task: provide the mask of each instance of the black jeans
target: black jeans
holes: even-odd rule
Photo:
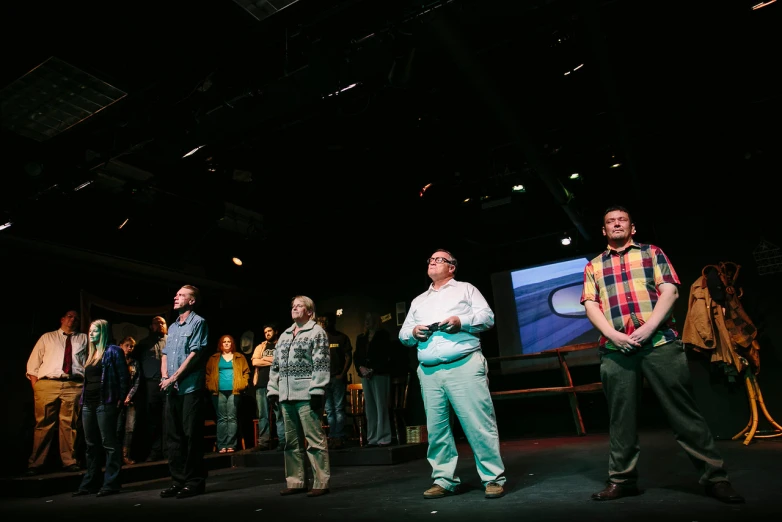
[[[187,486],[195,488],[203,485],[208,474],[204,462],[204,438],[205,402],[202,389],[191,393],[181,395],[174,391],[169,394],[166,401],[166,433],[169,468],[174,485],[180,487]]]
[[[158,458],[164,455],[163,441],[165,437],[165,420],[164,422],[166,394],[159,389],[159,380],[145,380],[145,393],[144,398],[146,407],[144,412],[145,432],[145,441],[148,446],[150,456]]]

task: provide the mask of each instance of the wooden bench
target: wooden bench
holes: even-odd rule
[[[500,391],[495,391],[491,393],[493,400],[504,400],[562,394],[567,394],[568,396],[577,434],[580,436],[586,433],[578,402],[577,394],[582,393],[602,392],[602,384],[599,382],[574,385],[567,361],[567,356],[579,352],[584,353],[589,350],[597,351],[597,343],[586,343],[562,347],[554,350],[530,354],[495,357],[488,360],[492,366],[499,366],[502,373],[502,363],[518,361],[529,361],[535,359],[552,359],[561,372],[563,382],[563,386],[531,388]]]

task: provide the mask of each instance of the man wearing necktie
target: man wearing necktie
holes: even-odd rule
[[[36,424],[34,434],[33,448],[28,463],[27,475],[36,475],[40,473],[49,451],[54,434],[53,429],[56,423],[59,427],[59,452],[64,470],[73,472],[80,471],[74,452],[74,444],[77,432],[76,425],[77,412],[76,403],[81,393],[84,377],[84,363],[87,351],[87,335],[77,332],[79,317],[78,312],[70,310],[61,319],[61,327],[57,330],[43,334],[39,339],[32,351],[27,363],[27,376],[33,386]]]

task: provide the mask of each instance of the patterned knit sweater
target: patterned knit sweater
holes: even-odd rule
[[[267,392],[268,396],[278,396],[280,401],[291,401],[310,400],[312,395],[325,395],[325,386],[329,383],[330,375],[330,364],[328,336],[324,330],[310,319],[299,331],[295,337],[293,335],[295,324],[281,334],[277,343],[271,368]]]

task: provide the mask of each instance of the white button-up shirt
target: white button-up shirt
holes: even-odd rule
[[[415,346],[418,342],[418,359],[421,364],[430,365],[453,361],[481,348],[479,334],[494,326],[494,314],[486,300],[477,288],[471,284],[451,279],[436,291],[431,284],[429,289],[414,299],[399,333],[399,339],[405,346]],[[461,322],[461,330],[455,333],[436,332],[425,341],[419,341],[413,337],[412,331],[416,325],[428,325],[445,320],[452,316],[457,316]]]
[[[84,366],[88,353],[88,339],[85,333],[75,333],[71,336],[72,358],[72,372],[70,376],[64,373],[62,369],[65,350],[66,336],[62,328],[58,330],[46,333],[41,336],[32,351],[27,364],[27,375],[42,378],[60,379],[75,376],[84,377]]]

